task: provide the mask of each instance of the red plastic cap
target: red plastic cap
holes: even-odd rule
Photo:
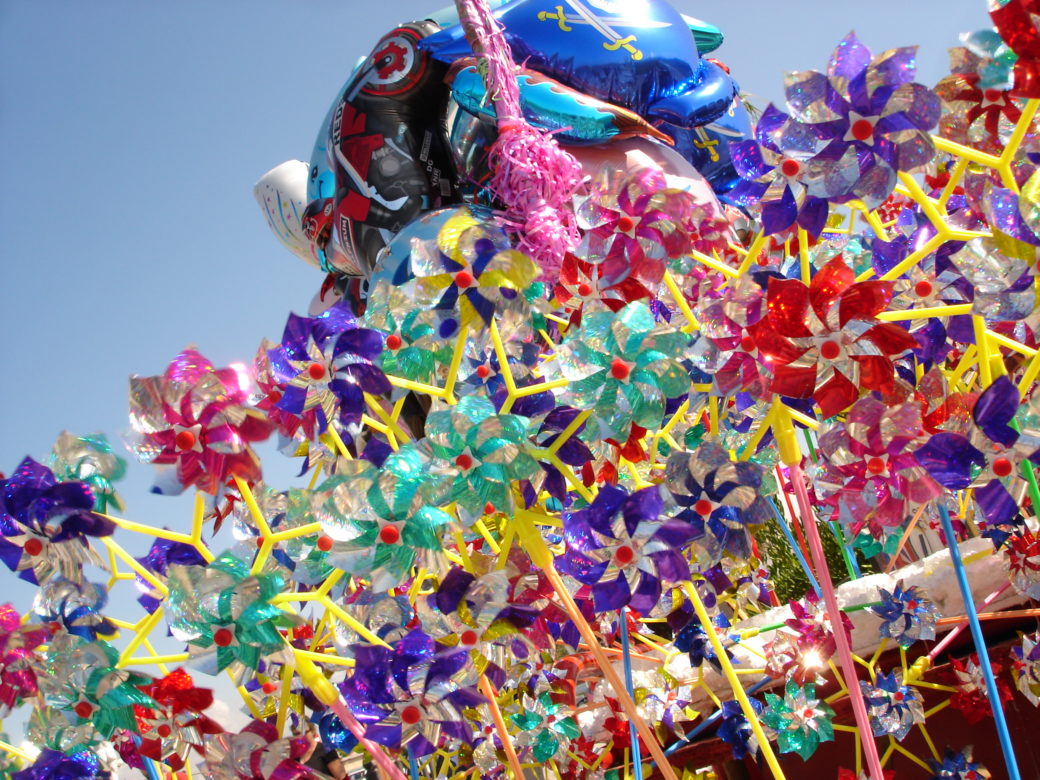
[[[177,433],[175,439],[176,448],[183,450],[188,450],[193,448],[196,443],[196,436],[192,431],[184,430]]]
[[[839,344],[835,341],[831,340],[827,340],[820,345],[820,356],[827,360],[834,360],[840,355],[841,351]]]
[[[620,358],[614,358],[610,366],[610,372],[612,377],[619,381],[624,381],[629,378],[631,371],[629,364],[624,361]]]
[[[623,215],[618,219],[616,227],[619,232],[629,232],[634,228],[635,224],[633,219],[627,215]]]
[[[417,706],[410,705],[402,709],[401,714],[401,719],[403,723],[411,725],[418,723],[421,719],[421,712]]]
[[[992,465],[993,473],[999,477],[1007,477],[1013,472],[1013,466],[1010,460],[1004,457],[999,457],[994,460]]]
[[[387,336],[386,343],[387,350],[395,351],[402,346],[402,340],[400,336],[396,334],[391,334]]]
[[[36,538],[28,538],[24,544],[23,548],[25,553],[34,557],[39,555],[43,549],[43,545],[42,541]]]
[[[868,119],[860,119],[853,123],[850,129],[854,139],[861,141],[866,141],[872,137],[874,132],[874,125]]]
[[[231,630],[227,628],[219,628],[214,634],[214,644],[220,647],[226,647],[232,644],[234,636]]]
[[[307,371],[311,379],[317,381],[323,379],[326,374],[326,370],[325,366],[317,362],[313,362],[308,366]]]
[[[474,284],[474,276],[469,272],[464,270],[456,273],[454,279],[456,286],[462,289],[468,288]]]
[[[615,560],[620,565],[626,565],[632,562],[635,558],[635,554],[631,547],[627,545],[621,545],[615,552]]]
[[[385,544],[397,544],[400,540],[400,531],[396,526],[388,525],[382,528],[379,533],[379,539]]]
[[[334,542],[332,538],[326,535],[321,535],[317,540],[316,545],[317,549],[323,552],[327,552],[332,549]]]

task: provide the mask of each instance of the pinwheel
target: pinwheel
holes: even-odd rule
[[[934,604],[921,595],[915,585],[904,589],[901,579],[891,593],[883,588],[878,588],[882,602],[869,610],[882,619],[880,635],[897,641],[902,648],[907,648],[917,641],[934,639],[937,616]]]
[[[769,693],[765,694],[766,705],[761,721],[775,731],[780,752],[795,752],[805,760],[810,758],[821,742],[834,740],[832,722],[835,713],[825,702],[815,697],[815,686],[811,682],[801,686],[793,680],[788,680],[783,697]]]
[[[406,292],[413,293],[418,304],[433,309],[440,318],[438,336],[449,339],[462,329],[481,324],[488,327],[493,317],[514,311],[527,312],[528,302],[522,293],[540,274],[539,268],[530,258],[511,247],[508,238],[487,211],[474,207],[465,207],[458,210],[443,223],[435,240],[412,242],[410,262],[414,280],[405,286]]]
[[[762,494],[764,486],[764,470],[762,466],[746,461],[733,462],[729,454],[718,441],[709,439],[691,452],[675,452],[669,458],[665,472],[666,486],[679,510],[675,516],[691,525],[696,542],[705,549],[712,563],[717,563],[725,551],[745,558],[751,553],[747,527],[762,525],[772,514]]]
[[[126,462],[116,455],[104,434],[98,433],[78,437],[65,430],[55,442],[48,462],[57,480],[81,482],[89,486],[95,501],[94,509],[101,513],[108,513],[111,509],[122,510],[122,504],[113,484],[122,479],[126,471]]]
[[[960,752],[956,752],[946,747],[941,761],[930,760],[929,762],[935,774],[931,780],[987,780],[991,779],[991,773],[980,763],[973,759],[973,746],[968,746]]]
[[[627,171],[605,168],[598,173],[585,194],[577,198],[575,210],[579,227],[583,232],[581,243],[572,251],[576,257],[597,266],[602,281],[609,287],[618,284],[631,277],[650,291],[655,290],[662,280],[667,261],[679,258],[690,251],[697,226],[707,215],[706,210],[697,204],[689,192],[668,186],[664,172],[656,166],[648,166],[635,171]]]
[[[756,398],[766,397],[770,374],[768,364],[763,363],[753,340],[746,333],[747,328],[760,320],[765,312],[765,290],[755,277],[743,276],[723,286],[720,275],[712,274],[704,277],[698,285],[694,310],[701,332],[719,350],[718,362],[709,367],[703,365],[694,357],[695,364],[711,376],[716,389],[721,395],[732,395],[740,391],[747,392]]]
[[[141,689],[155,702],[151,707],[137,706],[136,711],[142,735],[139,749],[141,754],[156,761],[162,761],[173,770],[179,770],[185,765],[191,749],[204,756],[204,736],[223,734],[224,728],[203,713],[214,702],[212,690],[195,687],[193,679],[182,669],[177,669],[162,678],[154,680]]]
[[[602,276],[605,270],[603,264],[595,264],[579,258],[569,252],[564,258],[554,290],[556,302],[571,312],[571,321],[577,322],[585,306],[597,302],[615,311],[634,301],[654,298],[653,293],[633,275],[627,275],[613,284]]]
[[[836,651],[836,643],[832,626],[823,606],[815,592],[810,592],[800,601],[790,603],[793,617],[785,621],[784,625],[766,646],[766,673],[775,678],[788,677],[803,685],[815,681]],[[842,613],[842,628],[847,635],[851,634],[852,624],[848,616]]]
[[[800,280],[770,278],[767,289],[767,314],[748,329],[748,334],[761,354],[773,367],[772,392],[795,398],[813,398],[819,406],[823,417],[831,417],[847,408],[858,399],[862,391],[876,390],[884,393],[894,386],[894,369],[891,358],[917,346],[917,342],[906,330],[892,323],[879,322],[876,317],[887,306],[892,294],[892,283],[879,281],[855,282],[854,273],[840,255],[828,261],[813,277],[808,287]]]
[[[450,362],[452,347],[451,342],[440,336],[436,314],[430,310],[416,309],[414,302],[399,288],[380,279],[370,291],[363,321],[369,326],[386,334],[383,351],[379,360],[382,369],[386,374],[428,384],[434,384],[435,375],[439,368],[446,368]]]
[[[282,592],[284,581],[278,573],[251,575],[247,564],[229,553],[225,553],[207,566],[170,565],[168,575],[170,591],[167,612],[171,632],[175,638],[188,644],[192,665],[204,672],[214,674],[237,662],[243,667],[255,670],[262,658],[275,655],[284,650],[285,644],[279,629],[292,627],[301,623],[300,619],[290,616],[271,603],[272,598]]]
[[[289,315],[280,345],[268,351],[270,373],[264,378],[273,383],[267,398],[273,401],[272,393],[281,393],[274,405],[279,410],[300,417],[305,436],[312,439],[336,421],[348,427],[359,423],[366,407],[364,393],[379,395],[390,392],[391,386],[381,369],[375,365],[384,348],[384,336],[378,331],[362,327],[347,302],[340,301],[314,318]]]
[[[963,661],[952,657],[949,662],[953,672],[954,684],[958,691],[949,697],[951,706],[961,712],[968,723],[975,724],[992,715],[992,707],[982,668],[977,654],[973,653]],[[990,659],[990,665],[997,680],[997,690],[1000,701],[995,705],[1004,708],[1012,698],[1012,692],[1005,681],[997,676],[1002,669],[1002,665],[994,663]]]
[[[1011,673],[1017,688],[1027,700],[1035,706],[1040,707],[1040,633],[1035,631],[1033,635],[1022,635],[1020,644],[1011,647]]]
[[[110,773],[102,769],[101,763],[96,755],[89,751],[80,751],[68,755],[63,752],[49,749],[43,749],[30,767],[11,774],[12,780],[108,780]]]
[[[1001,0],[990,7],[990,16],[1000,36],[1017,58],[1014,62],[1012,83],[1012,95],[1028,98],[1040,98],[1040,30],[1037,19],[1038,8],[1034,0]]]
[[[817,490],[826,505],[833,506],[833,518],[849,523],[852,534],[857,535],[866,527],[876,538],[882,538],[885,532],[905,522],[913,507],[926,503],[940,494],[941,488],[918,462],[912,453],[913,448],[927,440],[921,421],[920,405],[915,402],[889,405],[869,397],[857,400],[846,413],[844,422],[836,422],[819,430],[819,449],[823,467],[818,479]]]
[[[274,725],[255,719],[237,734],[227,733],[215,735],[207,740],[205,764],[208,775],[216,780],[301,780],[305,779],[317,780],[320,775],[303,763],[309,747],[306,737],[280,738]]]
[[[250,387],[242,366],[219,369],[190,347],[175,358],[161,377],[130,377],[131,424],[134,435],[128,445],[140,461],[164,467],[158,474],[154,491],[165,494],[176,494],[191,486],[215,495],[222,491],[224,484],[234,475],[253,482],[260,478],[260,462],[250,444],[268,438],[271,426],[258,411],[248,406]]]
[[[462,399],[449,409],[430,411],[426,423],[426,435],[434,457],[447,463],[437,470],[450,475],[451,482],[447,497],[475,517],[496,511],[511,513],[513,506],[512,484],[531,478],[537,470],[537,464],[527,451],[529,420],[513,414],[497,414],[491,401],[473,396]]]
[[[95,503],[94,494],[84,482],[59,482],[49,468],[26,457],[10,477],[0,483],[0,559],[21,578],[36,585],[55,577],[81,579],[83,564],[89,563],[101,566],[101,561],[88,543],[87,537],[111,536],[115,526],[111,521],[91,511]]]
[[[889,50],[873,58],[870,51],[851,32],[834,51],[825,74],[814,71],[788,73],[784,79],[788,106],[795,119],[810,126],[809,131],[823,147],[813,158],[805,179],[809,194],[839,203],[855,198],[862,200],[870,209],[880,205],[894,190],[897,172],[912,172],[927,164],[936,152],[927,132],[936,125],[940,115],[940,100],[930,89],[913,81],[916,69],[916,47]]]
[[[377,646],[359,645],[352,648],[355,664],[353,675],[340,685],[346,702],[357,718],[365,726],[367,738],[388,747],[407,748],[410,754],[419,757],[427,755],[437,748],[443,740],[469,740],[470,730],[463,722],[462,710],[480,705],[484,700],[474,686],[476,677],[468,652],[459,648],[442,649],[423,631],[415,629],[397,641],[393,650]]]
[[[19,614],[11,604],[5,604],[0,607],[0,717],[6,717],[10,712],[22,699],[35,696],[38,690],[35,663],[37,659],[34,651],[48,639],[48,632],[40,626],[28,625],[22,626]]]
[[[691,667],[698,668],[707,660],[717,671],[721,669],[721,665],[713,644],[708,637],[707,631],[696,616],[691,616],[690,620],[679,630],[675,634],[673,642],[676,649],[682,652],[687,653]],[[733,643],[725,631],[731,627],[729,620],[721,612],[712,619],[711,629],[719,636],[728,657],[732,658],[728,645]],[[674,622],[676,615],[669,616],[669,623]]]
[[[739,703],[735,701],[723,701],[720,708],[721,716],[716,734],[717,737],[730,746],[734,759],[740,760],[749,755],[753,755],[759,752],[760,746]],[[764,708],[761,700],[751,698],[749,700],[755,712],[761,717]]]
[[[633,423],[647,429],[662,424],[667,399],[681,397],[690,391],[690,381],[687,373],[674,357],[681,354],[688,339],[684,334],[670,327],[656,324],[649,308],[638,302],[628,305],[615,314],[601,310],[585,312],[580,329],[572,329],[558,349],[557,361],[561,372],[570,384],[558,394],[563,402],[581,409],[592,409],[592,414],[580,435],[586,442],[598,439],[611,439],[621,444],[626,441]]]
[[[648,488],[631,493],[605,484],[588,508],[564,514],[564,537],[568,548],[556,563],[560,571],[591,587],[595,612],[601,612],[629,606],[642,614],[648,615],[654,612],[663,593],[663,585],[686,581],[690,575],[689,564],[679,552],[692,536],[692,528],[681,520],[664,520],[664,499],[658,488]]]
[[[119,653],[108,643],[100,640],[91,641],[66,633],[59,633],[50,643],[42,659],[42,668],[45,673],[40,676],[40,688],[50,705],[78,718],[77,724],[89,723],[104,738],[109,738],[117,730],[137,730],[134,705],[151,706],[155,702],[139,688],[153,682],[149,676],[118,668]]]
[[[205,566],[206,560],[195,546],[162,538],[156,538],[145,556],[136,559],[143,567],[165,582],[169,566],[173,564],[189,566]],[[135,574],[135,584],[140,592],[138,602],[150,612],[154,612],[162,602],[163,595],[154,585],[139,574]]]
[[[519,746],[528,748],[531,753],[531,759],[541,765],[565,752],[570,741],[577,739],[582,733],[573,715],[573,708],[566,704],[554,701],[550,693],[546,691],[536,696],[524,695],[521,700],[521,711],[511,716],[510,720],[521,732],[515,740]]]
[[[319,485],[312,501],[314,516],[333,543],[330,549],[329,564],[355,575],[370,578],[374,589],[386,590],[400,581],[418,560],[430,563],[429,570],[439,569],[435,563],[441,550],[441,532],[453,518],[438,506],[447,489],[444,476],[430,473],[429,460],[413,445],[407,445],[388,456],[380,468],[367,461],[356,460],[345,463],[338,473]]]
[[[90,640],[115,635],[116,626],[101,613],[108,601],[108,593],[105,587],[99,584],[54,578],[42,584],[34,599],[33,613],[44,622],[50,624],[53,630],[61,631]]]
[[[898,670],[885,674],[878,674],[874,685],[861,680],[860,685],[867,707],[873,734],[878,737],[888,735],[902,741],[914,725],[924,722],[923,700],[914,688],[903,684]]]
[[[556,444],[561,436],[580,414],[580,410],[567,406],[558,406],[546,415],[533,439],[533,443],[540,449],[545,450]],[[580,471],[593,460],[593,453],[579,436],[570,436],[556,448],[555,453],[559,461],[564,465]],[[566,507],[572,500],[565,477],[553,462],[543,460],[538,462],[544,472],[544,479],[535,487],[540,487]]]
[[[730,153],[736,170],[742,180],[729,192],[728,197],[732,202],[747,207],[759,206],[764,233],[770,235],[777,234],[796,224],[813,236],[818,236],[825,225],[829,209],[827,199],[809,193],[806,182],[817,177],[814,167],[830,163],[817,163],[812,159],[821,149],[823,144],[810,126],[795,121],[770,103],[757,122],[754,138],[730,143]]]
[[[1017,591],[1033,599],[1040,597],[1040,535],[1029,529],[1024,531],[1012,533],[1008,539],[1005,551],[1006,561],[1011,582]]]

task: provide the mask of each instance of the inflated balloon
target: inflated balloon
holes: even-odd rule
[[[651,121],[662,120],[684,127],[706,124],[723,115],[737,91],[724,69],[701,58],[695,39],[681,14],[663,0],[650,0],[637,4],[618,2],[586,2],[582,0],[515,0],[494,13],[503,26],[515,60],[590,96],[628,109]],[[450,63],[473,54],[461,28],[453,27],[426,38],[421,44],[439,59]]]
[[[306,163],[291,159],[268,172],[254,185],[254,195],[263,212],[268,225],[285,247],[298,257],[312,265],[321,266],[315,244],[305,233],[303,219],[306,202],[310,166]]]
[[[315,217],[316,243],[326,254],[327,263],[340,273],[353,276],[366,276],[376,255],[397,232],[422,212],[456,201],[456,185],[444,127],[443,112],[448,93],[443,81],[447,69],[418,47],[421,39],[438,28],[431,21],[405,24],[385,35],[349,81],[330,115],[328,130],[329,167],[335,178],[332,198],[316,199],[307,209]],[[327,252],[331,242],[337,252]]]

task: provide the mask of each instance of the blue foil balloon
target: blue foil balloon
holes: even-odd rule
[[[596,98],[628,109],[653,122],[662,121],[686,128],[707,124],[719,118],[729,108],[737,87],[723,68],[700,58],[697,43],[684,18],[664,0],[514,0],[493,12],[502,24],[515,61]],[[419,44],[439,59],[448,63],[473,55],[462,28],[457,25],[430,36]]]

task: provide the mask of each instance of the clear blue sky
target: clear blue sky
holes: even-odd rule
[[[179,350],[192,343],[217,363],[251,359],[262,336],[277,339],[289,310],[303,311],[323,276],[291,255],[270,235],[250,192],[256,178],[288,158],[307,159],[322,116],[353,65],[393,24],[436,11],[437,2],[347,0],[181,0],[164,3],[141,0],[1,0],[0,5],[0,131],[3,179],[0,196],[3,275],[0,284],[3,348],[0,390],[0,471],[10,472],[25,453],[44,458],[61,429],[84,433],[102,429],[115,439],[125,429],[127,376],[158,374]],[[747,91],[779,101],[784,70],[822,69],[834,44],[853,28],[873,50],[921,43],[921,80],[931,85],[945,72],[947,48],[957,44],[957,33],[988,26],[984,0],[807,0],[707,3],[682,0],[679,9],[720,26],[728,40],[718,53]],[[123,490],[133,520],[182,528],[191,516],[189,500],[148,495],[149,467],[134,466]],[[270,481],[284,487],[292,468],[282,462]],[[24,608],[31,591],[4,589]]]

